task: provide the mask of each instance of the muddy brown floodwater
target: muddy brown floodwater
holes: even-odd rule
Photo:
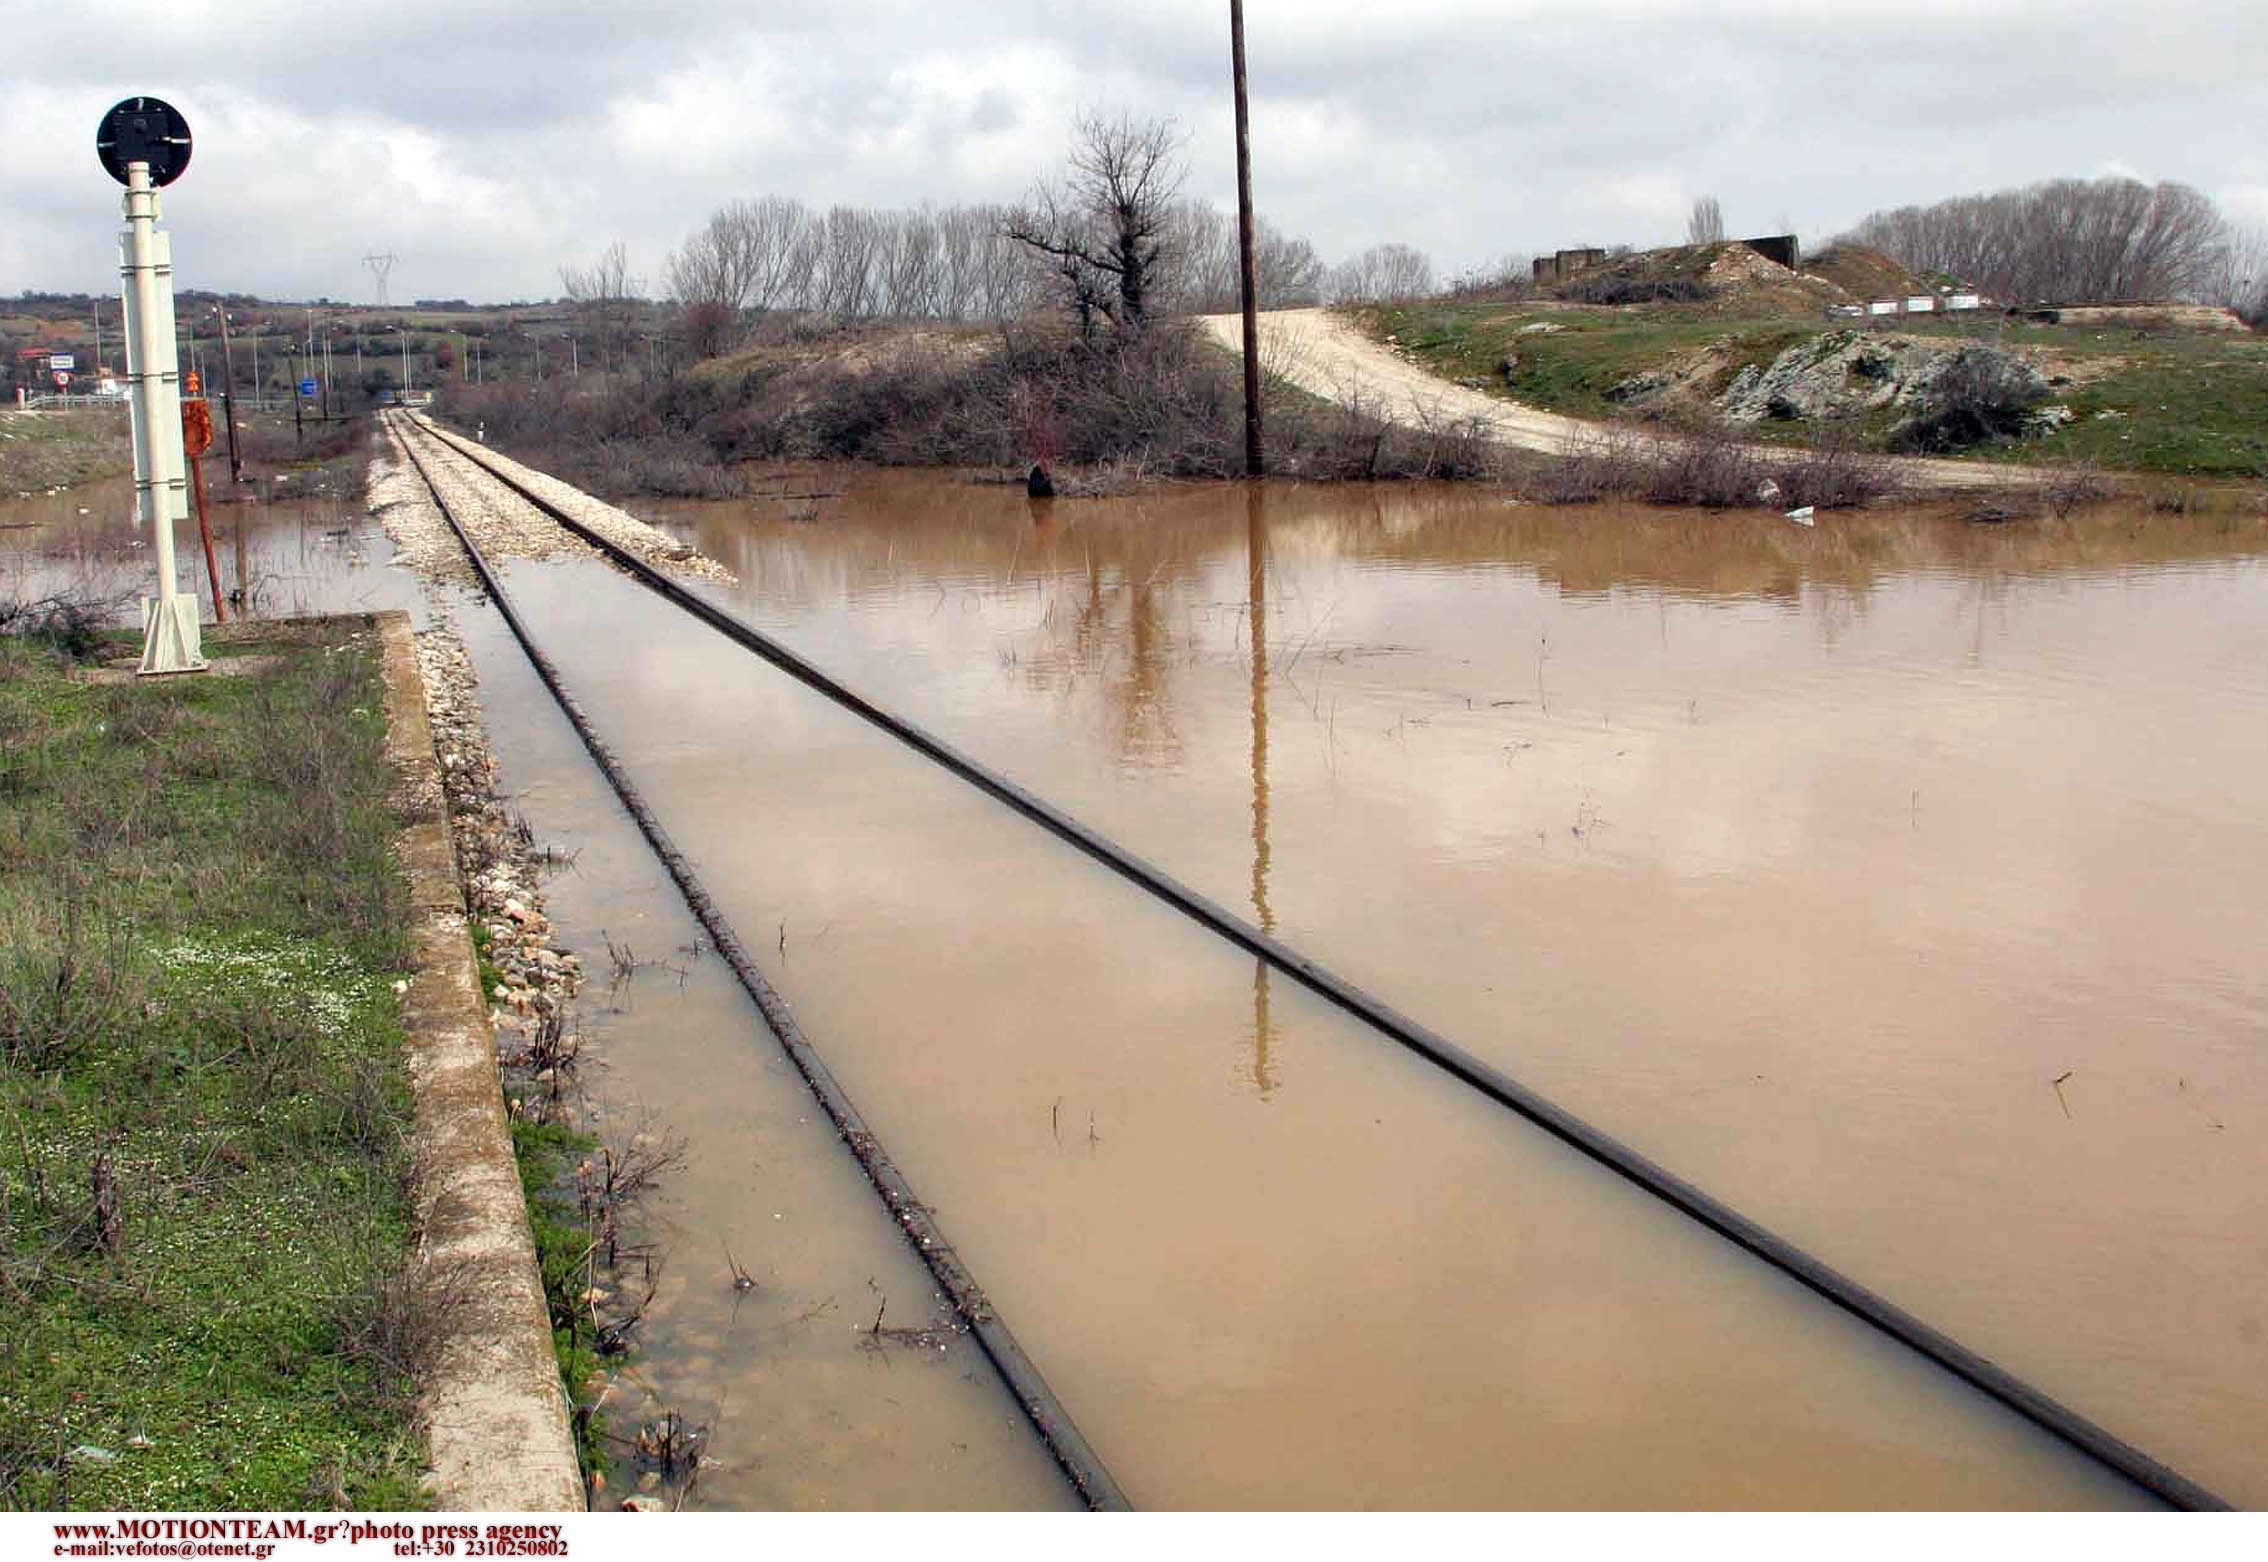
[[[2268,1503],[2268,902],[2268,532],[2253,496],[2189,517],[2116,509],[1988,529],[1925,514],[1829,515],[1811,532],[1765,517],[1511,506],[1471,489],[1219,488],[1051,507],[944,476],[816,470],[780,474],[777,500],[635,507],[738,573],[710,594],[827,667],[2237,1503]],[[2135,1505],[2142,1494],[1478,1098],[589,560],[513,564],[508,581],[577,692],[1136,1504],[1163,1507],[2075,1507]],[[680,1242],[650,1340],[652,1380],[733,1426],[708,1502],[1028,1506],[1059,1500],[971,1359],[876,1356],[799,1318],[830,1295],[927,1292],[855,1238],[854,1206],[779,1080],[778,1056],[697,959],[686,978],[642,970],[605,1037],[599,1095],[683,1113],[697,1167],[668,1205]],[[502,758],[540,835],[617,829],[576,760],[473,625]],[[675,944],[683,912],[621,843],[550,889],[561,925]],[[735,1313],[705,1254],[727,1239],[774,1310]],[[842,1234],[767,1238],[793,1208]]]
[[[252,618],[405,609],[422,625],[427,615],[416,581],[393,564],[393,551],[381,528],[364,512],[357,479],[324,479],[304,472],[235,487],[225,482],[225,466],[207,466],[209,519],[223,591],[236,593],[242,576]],[[122,601],[130,620],[133,598],[155,586],[148,534],[135,520],[133,481],[122,476],[53,494],[0,500],[0,600],[59,592]],[[209,623],[211,588],[194,520],[178,524],[176,536],[178,590],[194,592]]]
[[[2268,1272],[2268,1003],[2258,983],[2268,722],[2268,532],[2247,500],[2202,518],[2115,511],[1989,530],[1926,515],[1831,516],[1815,533],[1752,517],[1518,508],[1466,490],[1207,490],[1034,512],[1021,497],[933,476],[817,472],[781,484],[822,499],[644,508],[742,577],[715,595],[828,666],[2136,1442],[2241,1502],[2268,1499],[2262,1275]],[[1136,1501],[1156,1505],[2069,1505],[2131,1500],[2114,1481],[1305,996],[600,568],[516,565],[510,578],[571,679]]]

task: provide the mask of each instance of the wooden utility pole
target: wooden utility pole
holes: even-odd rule
[[[234,389],[233,362],[226,309],[216,304],[215,311],[218,320],[224,355],[224,386],[222,395],[232,482],[240,484],[244,481],[233,405]],[[226,622],[223,614],[219,621]],[[220,606],[216,597],[216,609]]]
[[[1247,84],[1242,0],[1230,0],[1238,191],[1239,257],[1244,369],[1246,459],[1248,478],[1258,478],[1264,473],[1256,292],[1255,223],[1251,184]]]

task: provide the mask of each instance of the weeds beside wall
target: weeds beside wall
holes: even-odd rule
[[[404,1127],[409,1108],[393,982],[406,959],[377,665],[370,638],[329,629],[257,648],[262,664],[237,676],[91,682],[83,659],[134,648],[87,637],[51,604],[0,633],[0,1508],[203,1510],[422,1506],[412,1384],[439,1302],[409,1285]]]

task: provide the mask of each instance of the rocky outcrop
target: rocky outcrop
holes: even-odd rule
[[[1987,355],[1999,375],[2037,395],[2045,395],[2047,382],[2023,360],[1975,343],[1876,334],[1839,329],[1784,350],[1768,367],[1745,366],[1715,399],[1716,410],[1732,421],[1805,420],[1862,415],[1887,408],[1920,409],[1930,403],[1943,377],[1956,361]]]

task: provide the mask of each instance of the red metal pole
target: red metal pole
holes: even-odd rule
[[[189,460],[198,521],[204,554],[207,564],[216,623],[225,624],[228,620],[206,509],[205,491],[202,482],[200,460],[192,455]]]

